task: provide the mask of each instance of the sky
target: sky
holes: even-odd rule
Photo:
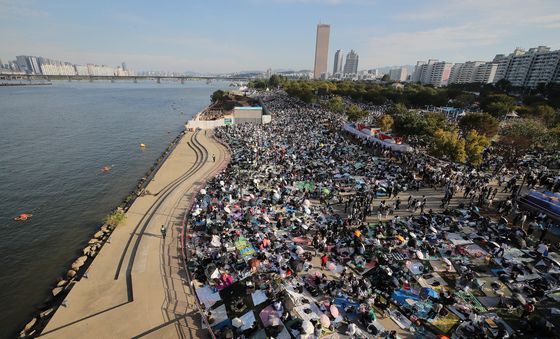
[[[412,64],[430,58],[454,62],[473,60],[490,60],[498,53],[508,54],[516,47],[528,48],[543,45],[560,50],[560,0],[355,0],[162,0],[158,1],[136,0],[81,0],[0,0],[0,58],[4,61],[15,59],[15,55],[35,55],[80,64],[92,63],[116,66],[124,61],[134,70],[191,71],[218,73],[253,70],[280,69],[313,69],[316,27],[319,22],[331,24],[328,70],[332,69],[334,52],[339,48],[346,52],[353,48],[360,56],[359,70],[386,66]]]

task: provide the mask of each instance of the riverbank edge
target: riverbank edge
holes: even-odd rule
[[[51,295],[31,313],[33,314],[32,319],[24,324],[18,335],[19,338],[30,338],[39,336],[59,307],[64,305],[65,299],[75,284],[83,278],[87,278],[87,271],[93,262],[97,254],[106,243],[115,227],[104,223],[88,238],[90,239],[82,250],[82,255],[79,255],[72,263],[65,274],[61,272],[62,278],[58,277],[51,291]],[[108,213],[111,214],[120,211],[127,212],[137,198],[147,193],[146,188],[149,183],[166,161],[187,132],[185,123],[183,130],[171,141],[167,147],[153,163],[149,168],[143,177],[139,179],[134,189],[114,208]],[[203,110],[192,117],[197,117],[210,106],[206,106]]]

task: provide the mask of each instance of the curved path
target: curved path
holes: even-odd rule
[[[137,199],[127,213],[127,220],[113,232],[109,241],[102,249],[87,272],[87,278],[82,278],[73,288],[66,299],[65,306],[60,306],[41,335],[46,338],[201,338],[206,334],[201,329],[200,318],[197,313],[194,297],[190,292],[182,266],[181,258],[180,237],[182,218],[199,185],[217,172],[228,158],[226,149],[211,137],[211,130],[186,133],[177,146],[149,184],[147,190],[152,193]],[[160,231],[162,224],[167,228],[166,239],[162,238]],[[216,156],[216,161],[212,161],[212,155]]]

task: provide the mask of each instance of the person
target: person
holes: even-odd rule
[[[326,268],[327,267],[328,257],[328,256],[325,252],[321,258],[321,266],[322,268]]]
[[[162,235],[162,238],[165,239],[166,237],[166,229],[164,225],[162,225],[160,230]]]
[[[215,162],[216,158],[215,154],[212,155],[213,162]]]

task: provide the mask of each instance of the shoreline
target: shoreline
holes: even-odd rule
[[[98,253],[104,246],[115,229],[115,227],[102,222],[100,226],[94,229],[88,241],[84,240],[83,250],[76,250],[77,255],[76,259],[67,268],[66,274],[63,270],[54,283],[46,300],[39,304],[31,314],[31,320],[22,324],[20,328],[19,337],[31,337],[36,336],[44,330],[60,306],[63,306],[65,299],[77,282],[83,278],[87,278],[87,272],[89,268],[93,263]],[[184,128],[168,145],[160,155],[148,168],[144,175],[139,179],[134,187],[121,201],[117,206],[109,211],[108,215],[121,210],[126,213],[138,198],[150,194],[146,189],[149,184],[175,149],[187,132]]]

